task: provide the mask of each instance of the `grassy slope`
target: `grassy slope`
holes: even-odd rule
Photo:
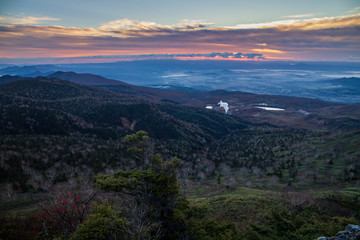
[[[223,222],[225,221],[235,222],[238,228],[242,233],[243,239],[315,239],[321,235],[332,236],[345,227],[349,223],[356,224],[360,224],[360,204],[358,200],[360,196],[360,192],[355,193],[314,190],[300,191],[281,191],[254,189],[239,187],[227,189],[227,188],[208,185],[205,189],[202,187],[193,190],[191,200],[193,204],[204,204],[210,206],[210,211],[209,216]]]

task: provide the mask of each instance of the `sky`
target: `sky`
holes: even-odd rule
[[[272,60],[319,61],[360,61],[360,0],[188,0],[126,0],[64,0],[60,1],[44,0],[0,0],[0,55],[1,63],[32,62],[40,63],[55,62],[107,62],[120,60],[155,59],[171,58],[187,60],[205,59],[266,61]]]

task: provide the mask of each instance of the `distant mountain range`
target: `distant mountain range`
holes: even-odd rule
[[[48,76],[58,71],[94,74],[109,79],[119,80],[133,85],[168,90],[176,90],[192,92],[212,91],[221,89],[229,91],[238,91],[259,94],[304,97],[333,102],[352,103],[360,103],[360,89],[359,84],[360,64],[355,62],[342,63],[328,62],[251,62],[221,61],[191,61],[169,60],[146,60],[138,61],[103,63],[79,64],[40,65],[26,66],[11,66],[0,69],[0,75],[15,75],[27,77]],[[116,83],[108,83],[113,85]]]
[[[108,79],[103,77],[91,74],[80,74],[73,72],[67,72],[57,71],[57,72],[47,75],[48,78],[52,78],[70,81],[73,82],[80,84],[92,86],[102,85],[129,86],[131,85],[120,81]]]
[[[156,103],[168,103],[195,107],[203,109],[207,106],[213,109],[208,111],[224,112],[224,110],[217,105],[218,101],[226,101],[229,105],[229,113],[240,118],[257,124],[266,123],[276,125],[281,127],[302,128],[316,128],[320,127],[331,128],[356,128],[360,126],[360,104],[349,104],[332,103],[314,99],[293,97],[253,94],[236,91],[228,92],[230,91],[221,90],[206,92],[171,90],[157,89],[137,86],[91,74],[80,74],[73,72],[64,72],[58,71],[49,75],[43,79],[47,81],[53,79],[65,80],[84,85],[93,86],[113,91],[123,95],[139,98]],[[6,83],[21,80],[34,80],[34,78],[4,75],[0,79],[0,83]],[[283,111],[275,111],[267,110],[258,106],[270,106],[285,110]],[[338,81],[344,82],[348,79],[342,79]],[[353,82],[357,79],[349,79]]]

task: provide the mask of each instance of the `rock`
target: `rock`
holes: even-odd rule
[[[316,239],[317,240],[360,240],[360,226],[351,224],[349,224],[345,229],[345,231],[338,232],[335,237],[327,237],[323,236]]]
[[[356,225],[349,224],[346,228],[345,231],[347,231],[351,233],[356,233],[360,231],[360,226]]]

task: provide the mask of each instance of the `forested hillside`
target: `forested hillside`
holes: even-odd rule
[[[342,127],[337,127],[347,123],[346,119],[358,119],[356,114],[349,116],[353,105],[333,105],[331,118],[337,118],[338,124],[330,124],[319,129],[299,127],[280,127],[272,124],[246,121],[238,116],[231,116],[220,112],[178,104],[171,101],[155,101],[47,77],[36,77],[7,82],[0,85],[0,149],[1,235],[5,239],[52,239],[57,237],[68,239],[123,239],[310,239],[323,234],[333,235],[350,223],[359,224],[360,132],[357,123]],[[33,221],[35,227],[31,228],[27,221]],[[59,224],[60,219],[67,219],[67,223]]]

